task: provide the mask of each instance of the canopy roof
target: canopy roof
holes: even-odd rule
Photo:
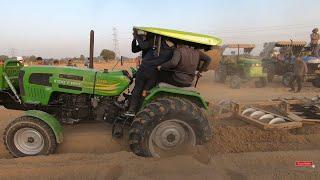
[[[226,47],[229,48],[240,48],[251,49],[255,48],[255,45],[253,44],[227,44]]]
[[[186,41],[200,44],[205,45],[214,46],[218,46],[222,44],[222,40],[216,37],[211,36],[207,35],[200,34],[189,32],[180,31],[176,30],[165,29],[161,28],[145,27],[133,27],[136,29],[160,35]]]
[[[278,41],[280,42],[276,42],[275,45],[277,47],[292,46],[299,46],[304,47],[307,43],[304,41]]]

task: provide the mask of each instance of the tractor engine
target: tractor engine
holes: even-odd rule
[[[92,107],[91,98],[87,95],[78,95],[66,94],[62,94],[58,96],[58,99],[59,109],[57,114],[63,123],[69,124],[73,124],[77,123],[82,120],[93,120],[93,116],[91,116],[92,112]]]

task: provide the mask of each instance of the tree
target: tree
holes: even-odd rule
[[[100,54],[101,57],[106,61],[110,59],[115,59],[115,53],[112,51],[107,49],[103,49]]]
[[[79,61],[80,60],[81,61],[85,61],[85,56],[84,55],[80,55]]]
[[[0,60],[4,60],[3,61],[9,58],[7,57],[9,56],[4,55],[0,55]]]
[[[37,57],[33,55],[32,54],[29,58],[28,57],[29,61],[33,62],[37,60],[36,59]]]

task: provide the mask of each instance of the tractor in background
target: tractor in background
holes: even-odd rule
[[[255,81],[255,85],[258,89],[266,86],[267,82],[266,80],[267,74],[263,72],[262,64],[261,59],[250,55],[251,51],[255,48],[255,44],[228,44],[223,46],[223,54],[218,66],[215,71],[215,81],[218,82],[223,83],[229,79],[230,87],[235,89],[240,88],[242,81],[248,81],[254,79],[258,79]],[[236,49],[238,52],[233,51],[228,55],[225,54],[227,49]],[[243,49],[242,54],[240,54],[240,49]]]
[[[289,87],[290,80],[293,75],[293,68],[296,56],[302,56],[302,59],[306,64],[308,68],[308,72],[305,77],[305,81],[310,81],[316,87],[320,87],[320,80],[319,76],[320,70],[320,59],[315,57],[310,56],[311,52],[307,45],[307,43],[303,41],[280,41],[278,42],[270,42],[264,44],[264,50],[260,53],[263,63],[263,69],[267,72],[268,76],[268,81],[272,82],[275,76],[282,76],[282,83],[285,87]]]

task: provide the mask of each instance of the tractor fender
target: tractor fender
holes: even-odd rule
[[[160,96],[166,95],[167,96],[183,97],[188,99],[195,103],[202,108],[208,110],[208,102],[206,102],[198,92],[194,91],[183,90],[183,88],[175,88],[161,87],[157,87],[152,89],[151,90],[148,96],[144,98],[143,106],[141,107],[145,107],[148,104],[155,99]]]
[[[34,117],[46,123],[53,131],[55,135],[57,143],[62,143],[63,139],[63,130],[61,125],[57,119],[53,116],[45,112],[37,110],[27,110],[23,116]]]

